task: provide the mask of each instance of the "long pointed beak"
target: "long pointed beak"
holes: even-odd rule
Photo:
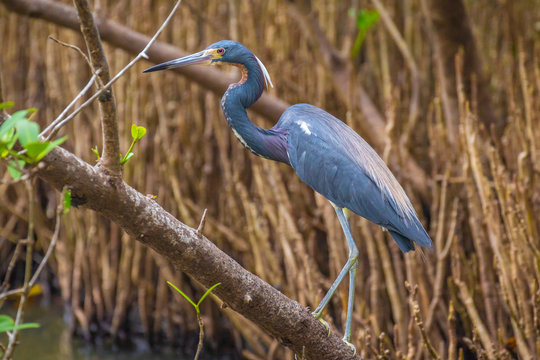
[[[207,50],[203,50],[203,51],[177,59],[162,63],[151,67],[143,71],[143,73],[158,71],[168,69],[186,66],[196,64],[210,64],[212,59],[212,53]]]

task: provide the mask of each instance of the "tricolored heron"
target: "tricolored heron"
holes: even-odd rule
[[[381,226],[389,232],[404,253],[415,249],[414,243],[428,247],[432,246],[431,240],[421,224],[410,201],[401,186],[383,161],[364,139],[343,122],[320,108],[307,104],[293,105],[284,112],[275,126],[270,129],[262,129],[250,121],[246,111],[262,94],[265,84],[272,85],[269,74],[261,61],[246,47],[236,41],[224,40],[211,45],[203,51],[151,67],[143,72],[150,72],[196,64],[212,64],[227,63],[240,67],[242,76],[239,82],[230,85],[221,100],[222,109],[229,126],[243,145],[256,155],[290,165],[301,179],[313,189],[327,198],[334,208],[345,235],[349,250],[348,260],[313,315],[322,322],[322,312],[344,277],[349,273],[349,291],[346,324],[343,340],[350,345],[353,304],[358,251],[352,235],[349,220],[349,210]]]

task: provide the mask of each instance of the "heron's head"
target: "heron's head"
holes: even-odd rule
[[[204,50],[184,57],[153,66],[143,71],[144,73],[174,68],[183,67],[189,65],[200,64],[205,65],[227,63],[235,65],[245,65],[250,61],[255,61],[261,68],[264,78],[272,86],[268,72],[263,64],[250,50],[240,43],[232,40],[222,40],[209,46]]]

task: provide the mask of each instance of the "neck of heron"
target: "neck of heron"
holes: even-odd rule
[[[287,152],[287,135],[284,130],[275,127],[271,129],[263,129],[254,124],[248,117],[246,109],[252,105],[261,95],[265,85],[263,73],[254,57],[252,61],[248,61],[244,64],[237,64],[242,73],[242,79],[237,83],[231,84],[222,98],[221,103],[222,109],[226,119],[233,132],[243,145],[250,151],[259,156],[269,159],[289,164]]]

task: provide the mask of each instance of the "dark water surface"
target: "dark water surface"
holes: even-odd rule
[[[40,328],[34,329],[22,330],[19,337],[20,343],[17,347],[14,354],[14,360],[136,360],[187,360],[188,358],[175,354],[169,353],[162,353],[158,354],[147,351],[133,350],[115,350],[97,349],[86,345],[81,341],[76,339],[72,339],[67,325],[62,316],[62,309],[59,307],[51,307],[43,308],[37,305],[33,305],[26,309],[24,319],[25,322],[36,322],[40,324]],[[2,343],[6,344],[6,336],[2,334],[1,339]],[[15,314],[9,314],[11,317]]]

